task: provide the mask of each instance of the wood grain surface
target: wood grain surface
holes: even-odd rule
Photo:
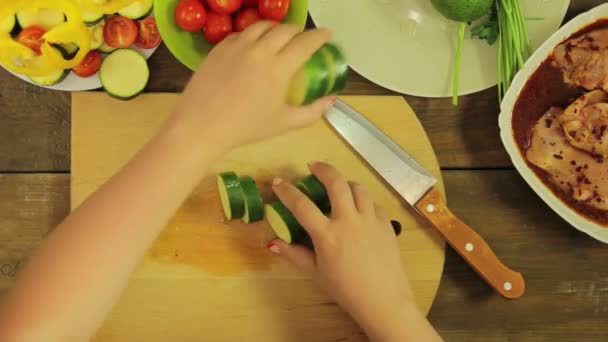
[[[444,273],[437,296],[429,317],[447,341],[497,342],[516,341],[608,341],[608,272],[604,262],[608,259],[608,248],[572,228],[551,211],[527,186],[512,167],[498,137],[496,89],[490,89],[480,93],[464,97],[460,106],[455,109],[448,99],[428,99],[404,96],[418,115],[435,149],[443,172],[449,204],[454,213],[476,229],[491,245],[504,262],[526,275],[527,293],[515,302],[506,301],[493,293],[455,252],[448,248]],[[13,282],[15,273],[24,263],[31,252],[51,229],[69,212],[70,130],[70,95],[43,89],[24,83],[0,69],[0,206],[0,297]],[[152,77],[147,91],[166,92],[181,92],[191,73],[172,58],[164,46],[151,58]],[[375,95],[390,95],[394,94],[354,74],[349,81],[346,94]],[[602,0],[571,0],[568,18],[606,1]]]

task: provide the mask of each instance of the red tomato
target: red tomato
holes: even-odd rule
[[[138,21],[139,29],[139,33],[137,41],[135,43],[136,46],[143,49],[149,49],[154,48],[160,45],[162,39],[159,32],[157,26],[156,21],[153,17],[149,17],[142,20]]]
[[[259,0],[258,8],[261,15],[265,18],[269,20],[282,21],[287,15],[289,11],[291,0]]]
[[[235,12],[240,8],[242,4],[242,0],[207,0],[209,7],[214,11],[218,13],[227,15],[231,14]]]
[[[204,35],[207,41],[212,44],[217,44],[227,37],[231,33],[233,32],[232,21],[231,16],[227,15],[218,14],[214,12],[209,12],[206,24],[204,30]]]
[[[138,28],[136,23],[132,20],[118,15],[114,15],[107,20],[105,24],[103,33],[104,41],[108,46],[115,48],[127,48],[133,45],[137,39],[138,35]]]
[[[234,28],[236,32],[240,32],[244,31],[247,27],[256,23],[257,22],[262,20],[261,16],[256,8],[244,8],[236,14],[234,21]]]
[[[29,48],[34,51],[36,55],[41,55],[41,46],[44,41],[41,37],[47,32],[43,28],[36,26],[32,26],[22,30],[19,34],[17,38],[17,42]]]
[[[207,18],[207,11],[201,2],[197,0],[181,0],[176,7],[175,12],[175,19],[179,27],[185,31],[190,32],[196,32],[203,29]]]
[[[258,5],[258,0],[243,0],[243,6],[250,7],[257,7]]]
[[[84,78],[89,77],[97,73],[101,67],[102,59],[101,53],[95,50],[88,53],[80,64],[72,69],[73,72],[79,76]]]

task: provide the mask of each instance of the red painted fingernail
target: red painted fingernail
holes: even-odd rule
[[[279,246],[275,245],[273,241],[272,241],[268,243],[267,247],[271,252],[276,254],[280,254],[280,250]]]
[[[337,100],[337,99],[338,98],[334,97],[327,103],[327,107],[325,108],[329,109],[334,106]]]

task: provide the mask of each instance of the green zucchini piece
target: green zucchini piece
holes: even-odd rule
[[[0,21],[0,33],[11,33],[14,29],[16,25],[16,20],[14,15],[9,15],[11,16],[7,16],[4,20]]]
[[[327,192],[324,186],[317,178],[317,177],[311,174],[304,177],[298,180],[295,185],[302,192],[309,198],[313,201],[322,212],[327,213],[331,211],[331,207]]]
[[[148,82],[150,73],[146,59],[136,51],[129,49],[120,49],[113,52],[104,59],[101,66],[99,74],[101,83],[105,91],[110,95],[118,99],[127,100],[131,99],[140,94],[145,88]]]
[[[140,0],[133,3],[125,8],[121,9],[118,14],[124,17],[135,20],[140,19],[147,16],[152,10],[153,6],[153,0]]]
[[[52,86],[59,83],[65,79],[69,75],[70,71],[68,70],[58,70],[46,76],[30,76],[29,79],[36,84],[42,86]]]
[[[98,49],[100,52],[105,53],[111,53],[118,49],[117,48],[111,47],[103,42],[99,48]]]
[[[330,85],[326,94],[326,95],[338,93],[346,88],[348,73],[348,65],[345,57],[341,50],[335,44],[325,44],[321,49],[322,53],[326,56],[326,60],[330,61],[328,64],[328,71],[330,75]]]
[[[98,23],[104,19],[104,15],[105,14],[92,11],[90,9],[86,8],[83,6],[79,6],[81,14],[83,20],[87,26],[97,25]]]
[[[239,178],[237,174],[233,172],[225,172],[218,175],[217,178],[218,189],[225,216],[228,220],[243,218],[245,211],[245,201]]]
[[[301,225],[298,222],[292,213],[288,210],[282,202],[274,202],[269,204],[265,205],[265,213],[266,219],[277,237],[288,244],[299,243],[306,241],[308,237],[308,235]]]
[[[53,28],[57,26],[65,21],[65,17],[63,12],[59,10],[55,9],[40,9],[34,12],[26,11],[19,11],[16,16],[19,24],[22,28],[27,28],[33,26],[37,26],[42,28],[48,31]]]
[[[248,176],[240,178],[241,189],[243,194],[245,205],[245,213],[242,219],[244,223],[250,223],[258,221],[264,218],[264,205],[263,200],[254,179]]]
[[[329,87],[329,75],[325,57],[322,51],[318,50],[306,64],[299,70],[298,70],[291,83],[289,88],[287,102],[292,105],[307,105],[324,96],[326,91]]]
[[[68,44],[64,44],[54,45],[55,48],[61,52],[64,58],[64,59],[69,60],[73,59],[77,53],[79,49],[78,45],[74,43],[66,43]]]
[[[96,24],[92,26],[88,27],[88,29],[91,34],[91,44],[90,49],[92,50],[96,50],[100,48],[104,43],[103,31],[104,29],[105,24],[105,20],[101,20]]]

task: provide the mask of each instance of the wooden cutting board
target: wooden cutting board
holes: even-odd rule
[[[294,269],[284,260],[268,252],[264,247],[273,236],[269,227],[263,222],[248,226],[237,222],[223,223],[214,175],[208,175],[201,183],[163,231],[133,276],[122,298],[97,335],[96,341],[362,341],[367,340],[354,322],[308,279]],[[429,310],[438,287],[444,263],[444,242],[433,229],[417,218],[365,163],[356,156],[324,121],[313,127],[233,151],[213,167],[214,172],[230,170],[256,178],[266,200],[272,199],[270,184],[274,175],[292,180],[307,173],[306,162],[317,160],[329,161],[350,178],[368,187],[375,200],[385,208],[392,218],[402,223],[404,231],[399,239],[402,255],[420,307],[425,313]],[[74,93],[72,99],[72,208],[76,207],[126,162],[159,127],[171,110],[178,96],[170,94],[147,94],[128,102],[115,101],[103,93]],[[412,110],[401,97],[344,97],[345,101],[364,114],[441,180],[441,176],[435,154],[423,129]]]

